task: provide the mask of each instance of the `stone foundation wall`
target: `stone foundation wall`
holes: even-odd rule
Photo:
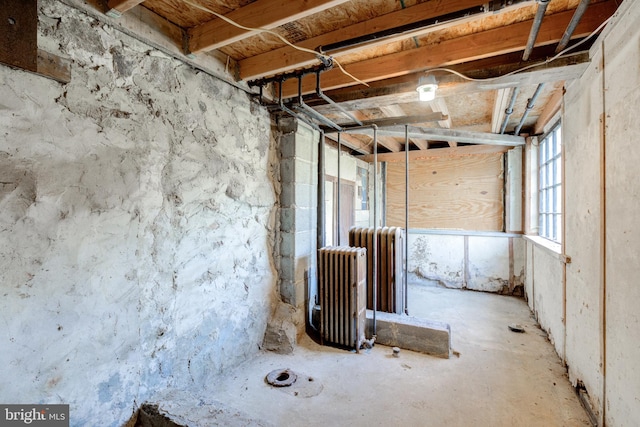
[[[121,425],[154,390],[170,387],[186,389],[209,383],[223,370],[258,352],[273,304],[277,279],[273,258],[277,208],[274,142],[268,112],[251,101],[248,95],[54,0],[39,1],[39,47],[72,60],[72,80],[67,85],[0,65],[0,338],[3,347],[0,353],[0,401],[7,403],[70,403],[72,425]]]

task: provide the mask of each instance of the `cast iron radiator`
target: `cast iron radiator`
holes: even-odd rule
[[[356,247],[362,247],[367,249],[367,303],[367,309],[373,309],[373,290],[371,285],[373,281],[373,252],[374,238],[378,240],[377,253],[377,298],[376,310],[380,311],[400,314],[404,313],[406,301],[404,282],[404,229],[397,227],[370,228],[352,227],[349,232],[349,246]]]
[[[365,306],[366,272],[366,249],[349,247],[326,247],[318,250],[318,270],[319,292],[321,311],[320,329],[322,344],[326,342],[359,350],[365,338],[365,332],[366,310]]]

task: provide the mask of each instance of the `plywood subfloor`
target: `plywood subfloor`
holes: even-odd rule
[[[392,356],[392,348],[376,345],[372,350],[358,354],[330,347],[323,347],[306,337],[292,355],[263,354],[235,370],[196,396],[170,390],[159,396],[161,409],[189,425],[210,426],[216,425],[313,426],[535,426],[589,426],[588,419],[565,375],[565,370],[544,333],[533,319],[523,299],[476,292],[445,289],[433,285],[414,283],[409,288],[409,308],[413,315],[450,322],[454,348],[460,355],[447,360],[402,350],[397,358]],[[267,373],[277,368],[289,368],[300,375],[305,382],[296,389],[274,388],[263,382]],[[508,330],[509,323],[520,323],[527,331],[519,335]]]

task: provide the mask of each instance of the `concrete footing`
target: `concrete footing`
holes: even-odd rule
[[[418,352],[444,358],[450,358],[451,338],[451,332],[449,324],[412,317],[402,314],[376,312],[376,343]],[[373,336],[373,311],[367,309],[367,336]]]

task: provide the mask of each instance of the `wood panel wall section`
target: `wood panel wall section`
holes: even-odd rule
[[[503,153],[492,153],[460,157],[438,157],[410,162],[409,167],[409,228],[450,229],[476,231],[503,231],[504,204],[503,199]],[[386,217],[388,226],[405,226],[405,164],[398,162],[387,162],[386,194]]]

